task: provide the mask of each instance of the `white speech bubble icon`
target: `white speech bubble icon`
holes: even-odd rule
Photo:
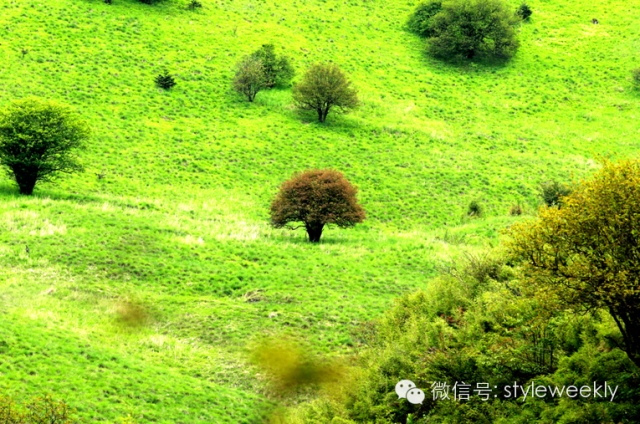
[[[425,399],[425,395],[423,391],[421,389],[413,388],[415,389],[411,389],[406,393],[406,397],[409,402],[413,404],[422,404],[423,400]]]
[[[396,384],[395,389],[396,392],[399,397],[399,399],[402,398],[406,398],[406,394],[408,390],[416,387],[416,386],[412,381],[408,380],[402,380]]]

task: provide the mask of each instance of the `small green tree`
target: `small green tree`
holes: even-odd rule
[[[516,34],[516,26],[521,20],[500,0],[450,0],[442,2],[442,10],[431,18],[429,24],[431,35],[427,42],[428,51],[435,56],[453,59],[471,59],[480,55],[492,57],[508,58],[515,54],[519,46],[519,42]]]
[[[414,10],[414,11],[407,21],[407,28],[412,32],[424,37],[428,37],[432,35],[431,29],[430,28],[431,18],[441,11],[442,7],[442,0],[431,0],[424,3],[420,3]]]
[[[233,82],[235,91],[245,96],[249,102],[253,102],[258,92],[267,87],[267,80],[264,71],[263,64],[261,60],[251,56],[246,56],[237,63],[235,77]]]
[[[275,46],[272,44],[264,44],[261,48],[254,52],[251,56],[262,61],[264,74],[266,79],[266,85],[269,89],[275,86],[288,86],[295,74],[295,71],[289,58],[283,55],[278,56],[275,51]]]
[[[84,148],[84,142],[90,137],[90,130],[87,123],[79,118],[68,108],[53,102],[44,102],[33,97],[13,102],[0,113],[0,163],[16,181],[22,194],[30,195],[38,181],[50,181],[60,173],[70,173],[83,170],[75,154],[78,149]]]
[[[304,227],[308,234],[310,242],[319,242],[324,226],[328,224],[334,224],[341,228],[347,228],[363,221],[365,217],[365,212],[356,199],[357,190],[340,172],[330,169],[323,170],[311,170],[297,174],[283,184],[270,207],[271,223],[275,228],[285,228],[294,229]],[[292,223],[302,223],[296,227],[291,226]]]
[[[176,85],[176,82],[172,75],[165,69],[162,73],[157,76],[154,81],[157,86],[163,89],[170,89]]]
[[[350,82],[342,71],[337,65],[317,63],[311,66],[304,75],[302,81],[295,85],[293,89],[293,98],[298,108],[302,110],[310,110],[318,112],[319,122],[325,122],[329,111],[335,108],[344,113],[359,106],[357,90],[352,87]]]

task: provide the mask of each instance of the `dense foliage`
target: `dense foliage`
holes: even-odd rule
[[[272,44],[265,44],[252,54],[252,57],[261,61],[263,67],[263,71],[266,81],[266,87],[271,88],[277,86],[288,86],[295,74],[295,71],[289,57],[282,55],[278,56],[275,51],[275,46]]]
[[[88,124],[75,115],[70,109],[54,102],[41,101],[35,98],[28,98],[15,101],[0,112],[0,163],[16,181],[22,194],[31,195],[37,182],[50,181],[62,173],[72,173],[83,169],[76,155],[77,150],[83,148],[90,135]]]
[[[359,106],[357,90],[353,88],[351,82],[340,68],[334,64],[328,64],[318,63],[311,66],[304,75],[302,80],[293,87],[293,97],[299,109],[304,110],[316,111],[320,122],[325,122],[328,114],[332,109],[336,109],[341,112],[346,112]]]
[[[501,58],[509,58],[515,54],[519,46],[516,27],[520,20],[508,7],[502,0],[450,0],[442,3],[442,10],[429,19],[428,27],[430,32],[430,37],[427,41],[428,51],[435,56],[450,59],[472,59],[478,56]]]
[[[553,299],[528,289],[518,268],[507,266],[499,254],[494,252],[484,255],[473,255],[443,268],[443,275],[429,284],[426,289],[402,297],[382,319],[358,332],[361,343],[367,347],[353,373],[359,377],[338,396],[320,398],[297,411],[295,423],[323,424],[390,423],[503,423],[596,422],[635,423],[640,417],[640,375],[636,366],[609,341],[616,324],[602,314],[572,315]],[[526,396],[521,390],[516,397],[515,384],[523,388],[531,385],[553,387],[599,385],[601,396],[605,380],[609,386],[617,386],[616,396],[576,398],[551,396],[549,389],[541,396]],[[414,405],[398,397],[394,389],[397,382],[404,379],[412,381],[427,394],[423,403]],[[434,383],[444,383],[449,386],[447,399],[433,397]],[[456,398],[453,388],[457,384],[469,384],[469,398]],[[477,387],[489,387],[484,393]]]
[[[640,367],[640,256],[640,162],[633,160],[627,160],[616,163],[604,160],[602,169],[591,179],[582,182],[564,201],[562,209],[550,208],[542,209],[536,221],[515,224],[509,231],[513,239],[509,245],[512,256],[525,260],[528,280],[562,300],[566,305],[587,311],[601,309],[608,311],[620,330],[621,338],[618,343],[626,352],[630,359]]]
[[[301,223],[308,233],[309,241],[319,242],[324,226],[330,224],[334,224],[341,228],[347,228],[363,221],[365,217],[365,212],[356,199],[357,189],[340,172],[330,169],[311,170],[296,174],[282,185],[279,192],[273,201],[270,209],[272,225],[277,228],[298,228],[291,225],[293,223]]]
[[[412,14],[408,19],[407,26],[410,31],[424,37],[428,37],[432,35],[432,32],[430,28],[431,18],[441,11],[442,7],[442,0],[431,0],[424,3],[420,3],[414,10]]]

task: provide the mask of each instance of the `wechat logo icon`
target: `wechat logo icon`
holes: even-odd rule
[[[403,398],[407,399],[410,403],[415,404],[421,404],[425,398],[424,392],[416,387],[415,383],[409,380],[402,380],[395,385],[395,391],[399,398],[399,399]]]

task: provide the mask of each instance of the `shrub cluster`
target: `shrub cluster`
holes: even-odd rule
[[[13,424],[47,424],[51,423],[62,424],[73,424],[80,423],[79,419],[75,418],[75,411],[71,408],[63,401],[54,400],[50,395],[46,395],[34,398],[24,404],[18,404],[9,396],[0,394],[0,423]]]

